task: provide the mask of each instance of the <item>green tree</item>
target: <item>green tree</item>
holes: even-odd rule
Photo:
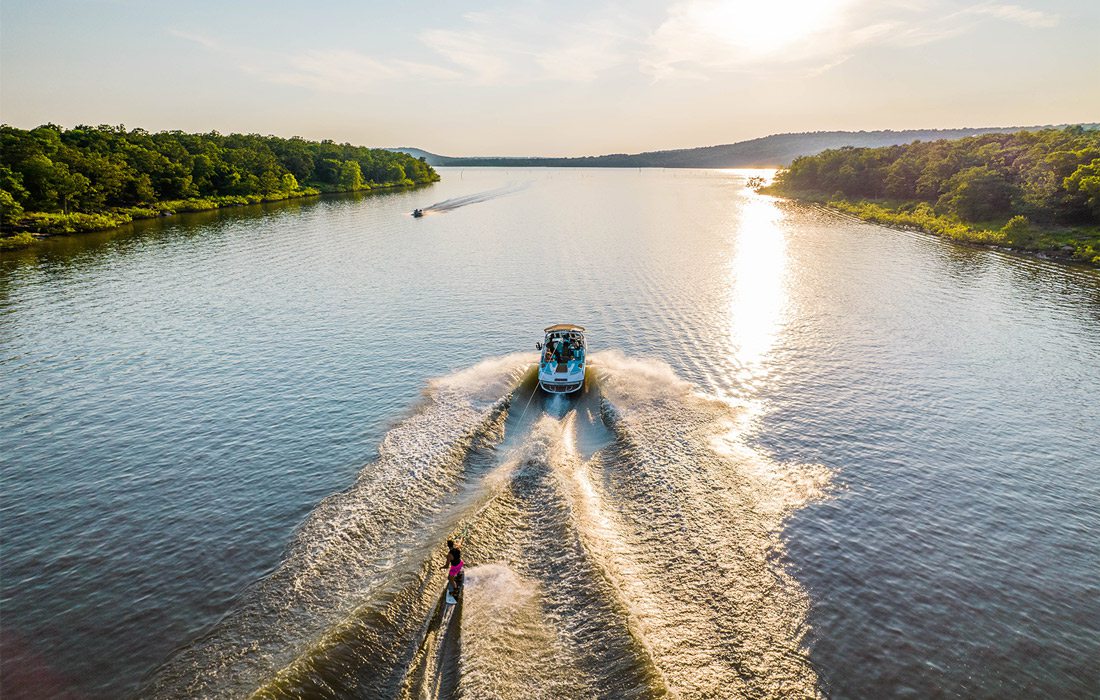
[[[22,205],[27,199],[29,195],[23,184],[23,177],[21,173],[14,172],[9,168],[5,166],[0,166],[0,188],[6,191],[13,197],[14,201]]]
[[[47,123],[30,131],[0,124],[0,186],[12,200],[4,199],[7,212],[14,212],[17,204],[26,212],[74,211],[95,213],[123,207],[150,206],[166,201],[233,196],[290,196],[312,186],[343,190],[363,189],[369,181],[402,184],[437,181],[438,176],[430,166],[405,154],[327,141],[308,141],[297,137],[289,139],[253,134],[186,133],[178,131],[153,133],[120,125],[78,126],[69,130]]]
[[[400,182],[406,179],[405,171],[401,164],[396,162],[391,162],[386,164],[383,171],[383,182],[393,183]]]
[[[7,226],[22,216],[24,209],[11,193],[4,189],[0,189],[0,224]]]
[[[260,177],[260,188],[262,193],[267,195],[274,194],[281,191],[282,187],[282,178],[271,171],[265,171]]]
[[[1082,164],[1069,176],[1065,178],[1063,186],[1068,193],[1084,200],[1084,205],[1100,220],[1100,157],[1087,164]]]
[[[333,184],[337,184],[339,180],[341,161],[330,158],[321,158],[319,161],[315,170],[315,176],[318,182]]]
[[[362,188],[363,184],[363,180],[361,170],[358,162],[349,160],[340,164],[337,175],[337,183],[342,190],[353,191]]]
[[[984,165],[965,169],[957,173],[949,180],[947,192],[940,198],[939,205],[945,207],[965,221],[982,221],[998,217],[1010,212],[1013,189],[1002,171]]]
[[[90,179],[79,173],[72,173],[64,163],[55,163],[53,177],[55,190],[57,194],[59,204],[64,214],[68,214],[71,202],[86,193],[90,186]]]

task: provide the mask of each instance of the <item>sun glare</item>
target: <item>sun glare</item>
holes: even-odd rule
[[[785,271],[786,267],[786,241],[778,224],[781,214],[771,198],[751,194],[742,211],[743,221],[731,262],[732,284],[730,303],[730,336],[734,350],[731,359],[736,369],[738,379],[744,385],[750,385],[767,374],[766,359],[778,333],[786,303]]]
[[[724,43],[755,55],[764,55],[781,51],[816,34],[822,33],[835,25],[848,0],[781,0],[770,2],[758,2],[750,0],[734,0],[722,2],[698,3],[690,9],[692,22]]]

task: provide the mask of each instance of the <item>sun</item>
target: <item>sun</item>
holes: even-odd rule
[[[835,26],[850,0],[721,0],[717,1],[692,3],[687,10],[690,22],[727,46],[753,56],[763,56],[781,52],[798,43],[824,33]]]

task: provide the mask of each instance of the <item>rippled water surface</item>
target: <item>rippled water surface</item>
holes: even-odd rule
[[[3,692],[8,697],[661,697],[1097,697],[1100,682],[1100,274],[880,228],[750,192],[740,171],[442,169],[442,183],[413,191],[272,205],[145,222],[132,230],[50,241],[31,252],[5,253],[0,268],[0,542]],[[585,393],[569,399],[540,394],[530,365],[542,327],[556,321],[585,324],[594,356]],[[463,533],[468,583],[458,606],[444,606],[441,541]]]

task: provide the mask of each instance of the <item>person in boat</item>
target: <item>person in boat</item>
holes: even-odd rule
[[[447,563],[441,568],[448,569],[448,584],[452,595],[456,595],[460,592],[462,573],[464,566],[460,550],[453,540],[447,540],[448,551],[447,556]]]
[[[556,344],[555,353],[555,360],[560,363],[567,361],[567,349],[564,340],[558,340]]]

